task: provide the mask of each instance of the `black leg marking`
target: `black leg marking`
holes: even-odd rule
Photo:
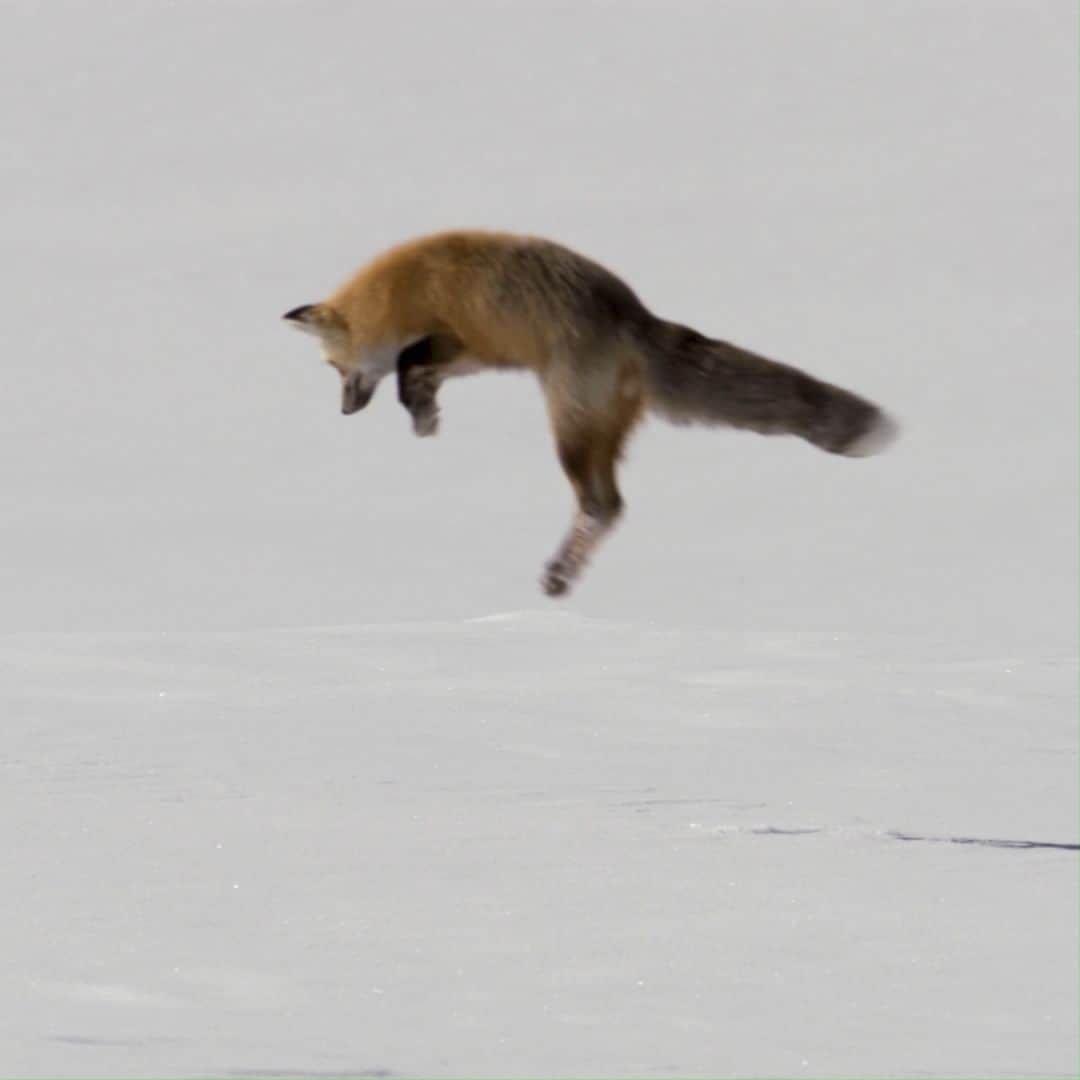
[[[397,363],[398,391],[399,400],[412,416],[414,432],[419,436],[429,436],[436,433],[438,425],[437,393],[440,381],[440,366],[435,357],[432,337],[426,337],[400,352]]]
[[[397,358],[398,395],[402,405],[409,407],[409,374],[416,369],[425,366],[433,366],[434,362],[433,356],[432,337],[426,337],[404,349]]]

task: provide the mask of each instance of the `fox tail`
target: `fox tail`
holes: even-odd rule
[[[667,420],[679,424],[699,423],[725,425],[766,434],[794,434],[829,452],[852,456],[868,456],[884,449],[898,436],[898,424],[876,405],[844,389],[819,380],[795,368],[768,359],[724,341],[709,338],[685,326],[657,319],[646,329],[646,363],[652,408]]]

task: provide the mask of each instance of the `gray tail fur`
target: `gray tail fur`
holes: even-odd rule
[[[848,391],[819,380],[795,368],[768,359],[731,344],[709,338],[685,326],[657,319],[646,330],[647,369],[654,410],[674,423],[721,424],[768,434],[794,434],[829,452],[861,457],[877,452],[893,441],[899,429],[878,406]]]

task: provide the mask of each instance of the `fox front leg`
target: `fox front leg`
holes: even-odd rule
[[[399,354],[397,361],[398,395],[400,403],[408,410],[412,418],[414,431],[420,437],[435,435],[438,425],[437,392],[440,380],[439,365],[436,359],[432,337],[427,337],[409,346]]]
[[[460,363],[464,357],[464,344],[451,333],[437,332],[412,344],[400,353],[397,361],[399,399],[412,416],[414,429],[418,436],[434,435],[438,425],[437,391],[442,382],[449,377],[466,373],[470,369]]]

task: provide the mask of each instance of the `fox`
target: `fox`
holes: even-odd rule
[[[579,579],[599,543],[609,534],[625,510],[615,473],[632,430],[650,413],[673,423],[724,426],[769,435],[793,435],[828,453],[855,458],[877,454],[898,437],[898,422],[871,401],[795,368],[653,314],[628,284],[602,265],[552,240],[508,232],[459,229],[418,237],[378,254],[324,300],[292,308],[282,319],[319,340],[323,358],[340,376],[342,414],[351,415],[367,407],[383,379],[395,373],[399,401],[410,415],[416,436],[433,437],[439,428],[438,392],[443,381],[487,369],[532,370],[541,388],[559,462],[574,492],[576,507],[571,527],[544,568],[539,583],[549,597],[565,596]]]

